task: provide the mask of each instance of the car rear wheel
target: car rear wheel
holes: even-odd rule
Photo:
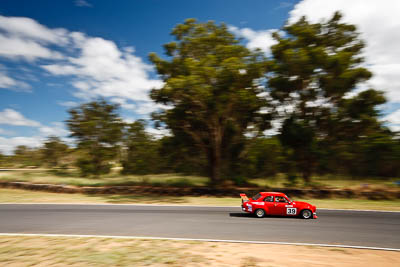
[[[265,212],[264,209],[257,209],[255,212],[256,217],[261,218],[265,216]]]
[[[304,219],[308,219],[312,218],[312,212],[310,210],[306,209],[307,210],[302,210],[301,213],[301,217]]]

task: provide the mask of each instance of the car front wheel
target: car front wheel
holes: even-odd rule
[[[256,217],[261,218],[265,216],[265,212],[264,209],[257,209],[255,212]]]
[[[301,213],[301,217],[304,219],[308,219],[312,218],[312,213],[311,211],[306,209],[307,210],[302,210]]]

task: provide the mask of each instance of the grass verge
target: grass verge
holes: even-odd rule
[[[122,175],[115,171],[109,174],[94,178],[86,177],[80,177],[78,170],[43,170],[43,169],[0,171],[0,181],[13,181],[37,183],[60,184],[78,186],[106,186],[129,185],[173,186],[183,187],[188,186],[206,186],[210,180],[206,177],[196,176],[188,176],[177,174],[163,174],[141,175]],[[368,187],[369,188],[395,188],[399,187],[394,182],[400,178],[384,178],[374,177],[359,179],[330,175],[318,176],[313,177],[313,186],[324,188],[328,187],[333,188],[346,188],[355,189]],[[287,181],[283,173],[276,176],[257,179],[248,179],[251,184],[261,187],[269,188],[285,188]],[[300,180],[297,188],[308,188]]]
[[[226,243],[188,241],[154,240],[138,239],[126,239],[95,237],[90,238],[74,237],[11,237],[1,236],[0,241],[0,265],[15,266],[144,266],[268,266],[294,266],[298,267],[307,266],[395,266],[399,264],[399,252],[367,250],[360,250],[344,248],[311,247],[305,246]]]
[[[149,196],[127,195],[95,195],[73,194],[53,193],[21,190],[17,189],[0,189],[0,203],[96,203],[125,204],[162,204],[166,205],[170,204],[187,205],[199,205],[222,206],[240,206],[241,202],[240,198],[220,197],[186,197],[164,196]],[[347,209],[364,209],[379,210],[400,211],[400,200],[380,201],[356,199],[306,199],[294,198],[293,200],[310,202],[320,208]]]

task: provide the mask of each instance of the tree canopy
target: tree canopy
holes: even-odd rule
[[[348,137],[360,137],[369,130],[373,129],[377,130],[381,127],[377,120],[378,114],[376,106],[385,103],[383,95],[372,88],[349,99],[348,95],[356,89],[358,85],[371,77],[372,73],[362,66],[363,60],[362,51],[364,44],[360,38],[355,26],[341,22],[341,14],[336,12],[330,20],[315,24],[308,22],[305,16],[295,23],[285,25],[282,30],[284,34],[275,33],[274,37],[278,44],[271,46],[272,57],[269,63],[268,85],[272,97],[282,106],[291,107],[292,111],[283,115],[284,122],[281,130],[280,139],[283,145],[292,150],[294,158],[297,162],[298,170],[303,174],[303,178],[308,181],[315,167],[318,147],[317,143],[322,140],[331,140],[332,136],[336,136],[336,143],[346,132]]]
[[[97,175],[108,172],[110,168],[109,162],[117,155],[118,149],[117,145],[121,140],[123,123],[117,112],[118,105],[110,104],[103,99],[79,105],[81,106],[69,110],[70,116],[67,122],[72,137],[76,138],[77,144],[79,149],[84,152],[84,156],[79,160],[78,165],[84,175],[92,174]]]
[[[240,40],[230,33],[224,24],[217,25],[213,22],[199,23],[193,19],[189,19],[177,26],[171,31],[176,40],[164,45],[166,55],[169,59],[163,59],[153,53],[149,55],[164,83],[161,89],[152,89],[151,98],[156,102],[171,107],[158,113],[153,117],[166,125],[179,140],[195,144],[208,161],[208,173],[213,183],[218,183],[231,167],[232,157],[238,157],[242,148],[245,133],[251,128],[255,131],[263,131],[269,126],[270,114],[262,111],[268,104],[267,99],[258,96],[264,91],[258,79],[264,77],[265,67],[265,57],[260,53],[251,51],[240,44]]]

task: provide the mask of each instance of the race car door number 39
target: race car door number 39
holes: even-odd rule
[[[287,208],[287,215],[296,215],[296,213],[297,209],[295,208]]]

